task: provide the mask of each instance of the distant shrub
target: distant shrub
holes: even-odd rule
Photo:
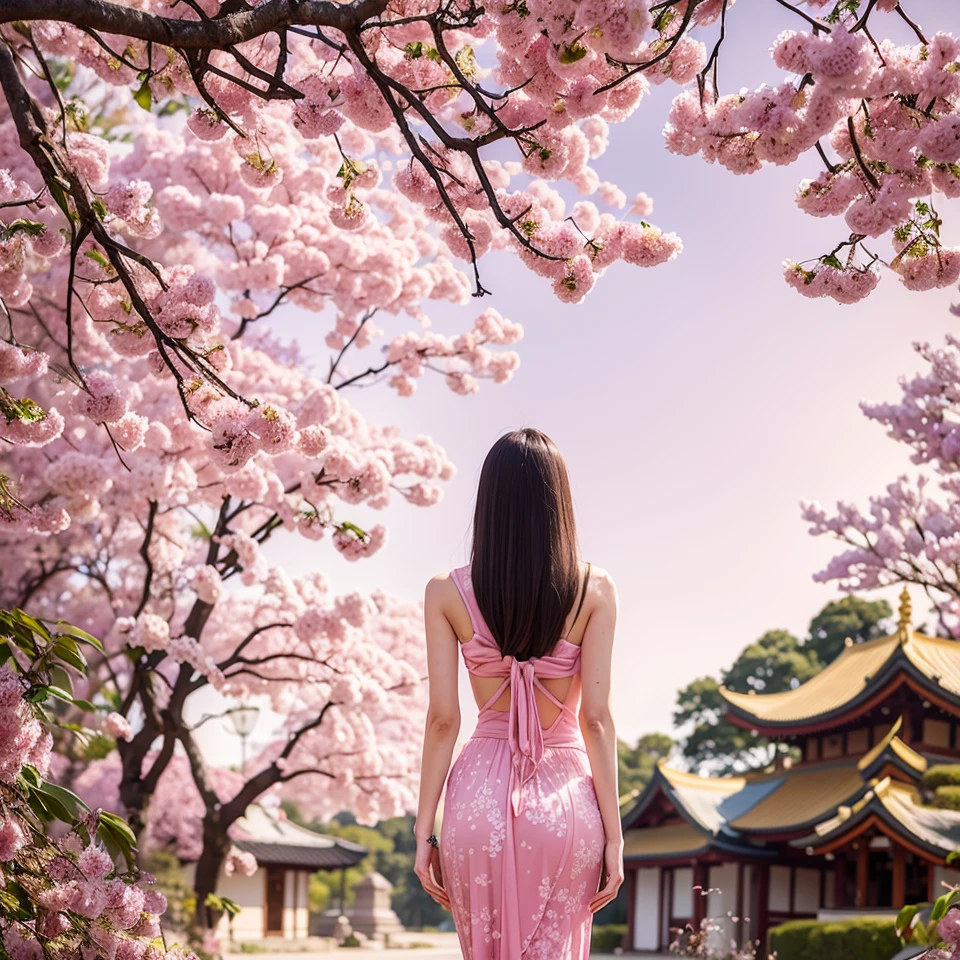
[[[852,920],[825,922],[811,920],[789,921],[770,930],[769,949],[780,960],[870,960],[890,960],[901,948],[901,943],[895,932],[893,921],[876,918],[861,918]]]
[[[933,800],[933,804],[938,808],[952,810],[960,812],[960,785],[943,785],[936,789]]]
[[[934,790],[944,786],[960,786],[960,764],[944,764],[930,767],[923,776],[922,783],[927,789]]]
[[[608,924],[604,925],[594,925],[592,932],[592,950],[600,953],[613,951],[617,947],[622,946],[627,929],[625,924]]]

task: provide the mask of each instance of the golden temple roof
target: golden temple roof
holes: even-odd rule
[[[919,789],[915,786],[887,778],[879,782],[866,785],[863,794],[852,805],[840,807],[834,816],[817,825],[812,836],[794,841],[795,846],[804,846],[815,851],[819,848],[834,846],[848,833],[855,834],[864,817],[873,815],[883,826],[885,832],[942,857],[960,847],[960,812],[923,806]]]
[[[840,714],[897,675],[897,667],[915,675],[932,693],[942,692],[952,701],[960,701],[960,645],[957,641],[925,636],[910,629],[908,624],[901,623],[895,635],[846,646],[841,654],[818,674],[795,689],[774,694],[736,693],[724,687],[719,691],[731,709],[731,716],[743,725],[752,722],[765,729],[791,726]]]
[[[898,735],[902,725],[903,719],[901,716],[882,739],[866,754],[862,757],[858,764],[858,770],[863,771],[868,770],[886,750],[890,752],[920,776],[926,771],[928,764],[927,760],[901,740]]]
[[[710,837],[687,822],[626,831],[624,837],[624,858],[634,858],[676,856],[695,853],[709,847]]]
[[[854,797],[863,787],[864,782],[856,763],[852,762],[811,767],[801,767],[780,777],[782,782],[766,796],[740,816],[729,821],[731,827],[743,832],[760,831],[777,831],[788,832],[832,813],[838,805]]]

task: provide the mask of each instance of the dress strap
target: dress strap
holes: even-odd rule
[[[479,610],[470,577],[470,566],[453,569],[450,574],[467,609],[474,633],[486,636],[487,632],[485,624]]]
[[[571,628],[576,622],[582,609],[585,598],[591,570],[591,563],[587,561],[587,570],[584,579],[577,608],[574,619],[571,623]]]

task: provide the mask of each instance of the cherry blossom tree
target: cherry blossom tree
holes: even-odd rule
[[[888,485],[883,493],[871,498],[866,511],[849,502],[840,502],[832,513],[816,502],[803,503],[803,513],[813,535],[828,535],[840,541],[845,546],[814,579],[835,582],[846,591],[873,589],[899,583],[919,584],[936,609],[943,634],[960,638],[960,425],[960,340],[950,334],[943,349],[925,344],[914,345],[928,368],[912,378],[901,378],[901,398],[895,403],[861,403],[864,414],[885,427],[890,438],[905,445],[918,469],[916,476],[902,475]]]
[[[512,377],[523,328],[491,309],[472,311],[470,328],[446,335],[429,326],[429,302],[465,303],[486,293],[480,261],[490,251],[512,252],[564,302],[579,303],[613,262],[655,267],[679,254],[680,240],[650,223],[651,199],[602,180],[591,164],[607,150],[611,126],[627,120],[652,84],[680,84],[666,131],[667,146],[743,172],[804,157],[825,171],[800,189],[800,207],[813,215],[843,215],[852,234],[830,254],[786,274],[800,292],[852,301],[874,288],[882,261],[872,244],[889,236],[895,251],[887,263],[913,289],[954,283],[960,266],[956,251],[942,243],[932,193],[958,194],[957,42],[947,33],[928,34],[891,0],[797,5],[780,0],[788,30],[774,44],[774,67],[788,77],[752,93],[720,96],[717,66],[733,0],[514,0],[407,3],[402,0],[178,0],[8,0],[0,8],[0,530],[0,604],[79,624],[105,642],[85,693],[111,708],[102,732],[118,743],[118,799],[140,834],[165,770],[185,762],[205,810],[197,884],[201,905],[230,855],[230,829],[249,802],[270,789],[298,790],[327,812],[346,805],[369,821],[409,806],[423,669],[417,608],[382,595],[333,594],[323,573],[295,578],[267,561],[260,547],[278,537],[326,540],[346,561],[366,558],[385,545],[386,526],[361,524],[355,510],[382,510],[398,497],[420,507],[436,503],[454,468],[437,442],[370,422],[348,398],[350,389],[379,383],[409,397],[424,374],[439,375],[459,395]],[[264,696],[287,721],[284,733],[234,785],[219,784],[198,749],[187,706],[212,687],[232,698]],[[325,326],[329,361],[321,371],[283,335],[282,319],[295,307]],[[916,41],[903,46],[874,38],[880,16],[910,26]],[[84,760],[64,733],[64,751]]]

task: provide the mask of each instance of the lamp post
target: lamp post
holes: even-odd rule
[[[246,756],[246,742],[256,726],[260,711],[258,707],[247,704],[241,704],[229,710],[229,714],[234,731],[239,736],[241,743],[241,774],[245,774]]]

